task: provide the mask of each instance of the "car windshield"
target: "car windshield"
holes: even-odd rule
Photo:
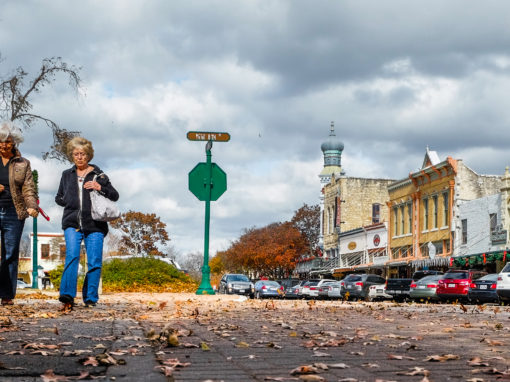
[[[263,281],[262,284],[268,286],[273,286],[278,287],[280,286],[277,282],[273,281]]]
[[[497,281],[498,277],[498,274],[488,274],[478,279],[477,282],[478,280],[493,281]]]
[[[346,277],[344,281],[349,282],[360,281],[362,280],[362,276],[358,275],[348,275],[350,276]]]
[[[510,272],[510,262],[508,263],[507,263],[504,267],[501,272]]]
[[[420,284],[426,284],[431,282],[435,282],[443,278],[443,275],[435,275],[431,276],[427,276],[421,279],[416,283]]]
[[[227,280],[230,281],[235,281],[250,282],[250,281],[247,276],[243,275],[229,275],[231,276],[227,276]]]
[[[461,279],[468,279],[469,277],[469,273],[467,272],[449,272],[444,275],[444,279],[452,279],[456,280]]]
[[[311,286],[315,286],[320,282],[316,281],[310,281],[305,285]]]

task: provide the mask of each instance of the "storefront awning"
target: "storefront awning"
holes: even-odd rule
[[[425,259],[415,260],[411,262],[412,266],[416,268],[424,267],[427,266],[427,267],[434,266],[449,266],[450,264],[450,257],[436,257],[433,259]]]

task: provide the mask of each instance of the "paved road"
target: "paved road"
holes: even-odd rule
[[[0,381],[65,381],[80,378],[113,381],[285,381],[299,380],[348,381],[487,381],[510,380],[510,373],[507,369],[510,359],[510,308],[493,306],[432,305],[327,301],[295,301],[249,300],[236,296],[196,296],[189,294],[128,294],[103,296],[100,304],[94,309],[78,307],[68,315],[58,311],[60,305],[52,294],[38,295],[25,294],[11,307],[0,307]]]

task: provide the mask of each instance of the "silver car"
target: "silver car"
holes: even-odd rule
[[[330,299],[338,299],[342,298],[341,293],[341,283],[342,282],[339,281],[329,284],[328,297]]]
[[[225,274],[220,281],[219,288],[219,293],[228,294],[234,294],[247,295],[253,298],[254,296],[254,285],[246,275],[240,274]]]
[[[438,284],[438,280],[442,279],[444,275],[433,275],[431,276],[427,276],[417,281],[412,281],[410,288],[410,298],[414,300],[422,301],[431,300],[436,301],[439,299],[436,293],[437,288]]]

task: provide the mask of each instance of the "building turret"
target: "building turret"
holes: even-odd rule
[[[319,247],[323,248],[323,226],[324,204],[324,200],[323,189],[331,180],[333,173],[337,177],[345,175],[345,173],[342,169],[341,164],[341,156],[345,145],[336,137],[334,129],[334,123],[332,120],[331,124],[331,128],[328,140],[321,144],[321,148],[324,158],[324,165],[323,169],[319,175],[321,188],[321,193],[319,197],[320,203],[320,224]]]

